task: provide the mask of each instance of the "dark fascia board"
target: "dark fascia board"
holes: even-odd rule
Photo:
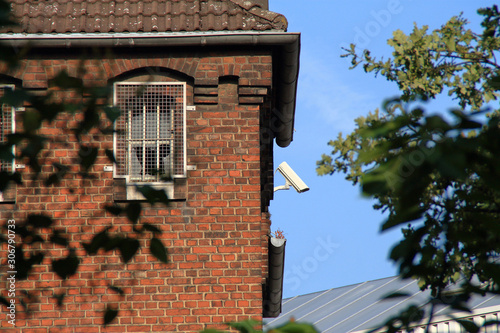
[[[68,48],[91,47],[128,47],[132,48],[145,47],[158,47],[162,46],[179,47],[194,46],[198,47],[211,46],[232,46],[271,47],[278,49],[274,60],[277,66],[276,94],[276,109],[272,111],[276,121],[273,121],[273,128],[278,146],[287,147],[293,139],[293,134],[299,65],[300,47],[300,33],[274,32],[218,32],[196,33],[186,32],[184,33],[121,33],[87,34],[78,33],[72,34],[0,34],[0,41],[5,45],[19,48],[26,46],[33,48]]]

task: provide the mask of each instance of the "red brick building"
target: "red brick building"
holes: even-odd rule
[[[55,138],[44,146],[41,180],[32,181],[30,175],[33,171],[21,159],[1,165],[4,170],[22,172],[24,183],[2,194],[0,208],[2,226],[7,220],[24,221],[29,214],[44,214],[55,220],[55,227],[69,236],[69,244],[82,258],[78,272],[65,280],[54,274],[50,268],[52,256],[67,256],[67,248],[47,243],[35,243],[25,251],[44,250],[47,254],[42,263],[36,266],[28,280],[16,282],[16,298],[19,303],[27,291],[32,295],[28,314],[18,309],[15,329],[0,317],[1,328],[29,332],[195,332],[226,322],[250,318],[261,319],[268,306],[279,311],[280,305],[272,302],[268,285],[268,237],[270,229],[269,203],[273,195],[273,141],[284,148],[292,141],[300,34],[286,32],[287,22],[285,16],[269,11],[267,1],[221,0],[194,1],[154,0],[35,1],[11,0],[13,13],[20,26],[3,29],[0,34],[3,43],[20,50],[30,46],[15,70],[0,62],[0,90],[22,88],[39,95],[52,91],[64,97],[64,91],[49,87],[49,80],[63,70],[73,77],[82,77],[86,85],[113,85],[113,94],[108,100],[122,109],[122,116],[115,122],[120,134],[106,135],[92,132],[83,136],[88,145],[100,149],[96,162],[89,172],[94,178],[85,180],[75,172],[68,172],[57,185],[43,186],[43,178],[54,171],[53,163],[77,166],[78,156],[77,142],[71,129],[82,114],[62,115],[41,129],[40,133]],[[170,263],[162,264],[148,250],[149,235],[137,236],[142,246],[134,258],[125,264],[117,253],[86,254],[82,244],[107,227],[118,233],[132,233],[132,225],[124,216],[117,217],[104,210],[105,205],[143,199],[133,185],[146,183],[165,190],[172,200],[169,207],[154,205],[143,209],[139,223],[148,222],[163,231],[158,237],[168,249]],[[2,136],[18,130],[22,113],[32,107],[28,104],[21,108],[3,107]],[[108,305],[119,310],[119,315],[109,326],[103,327],[103,312]],[[2,246],[2,296],[6,297],[7,248]],[[105,149],[112,150],[121,164],[113,165],[103,153]],[[153,170],[161,170],[172,178],[163,182]],[[58,307],[55,294],[65,294],[63,305]],[[110,289],[111,285],[123,289],[123,296]]]

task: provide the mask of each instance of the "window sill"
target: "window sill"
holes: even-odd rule
[[[114,178],[113,191],[114,201],[130,201],[135,200],[144,201],[145,199],[143,195],[136,190],[136,185],[149,185],[156,189],[161,189],[165,190],[168,198],[172,200],[186,200],[187,186],[186,178],[174,178],[172,182],[156,183],[129,183],[123,178]]]
[[[159,184],[149,183],[137,183],[133,184],[126,184],[126,200],[145,200],[145,197],[138,190],[137,192],[136,186],[148,185],[157,190],[165,190],[166,193],[168,198],[173,198],[174,196],[174,184],[172,183],[163,183]]]

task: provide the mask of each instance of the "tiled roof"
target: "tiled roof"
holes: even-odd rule
[[[20,26],[4,28],[0,32],[33,33],[103,33],[142,32],[184,32],[272,30],[286,31],[287,23],[285,16],[264,9],[252,1],[239,0],[87,0],[10,0],[14,17]]]

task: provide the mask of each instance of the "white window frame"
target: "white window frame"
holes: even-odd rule
[[[119,106],[118,86],[144,86],[146,91],[148,86],[156,86],[160,85],[167,86],[182,86],[182,119],[181,123],[183,128],[182,133],[182,153],[182,165],[175,167],[175,163],[173,161],[175,157],[172,153],[178,143],[179,138],[176,138],[175,133],[172,135],[173,147],[170,147],[171,150],[172,166],[173,171],[172,178],[185,178],[187,172],[186,161],[187,155],[186,150],[186,107],[187,103],[186,92],[186,82],[143,82],[123,81],[114,83],[113,96],[113,103],[115,106]],[[132,160],[132,154],[131,143],[133,140],[130,136],[125,140],[127,145],[125,161],[121,161],[127,164],[125,174],[118,172],[118,168],[116,165],[113,169],[113,174],[114,178],[125,178],[127,183],[131,185],[142,185],[147,184],[152,185],[155,187],[160,187],[163,185],[171,184],[173,182],[155,181],[149,181],[145,180],[139,181],[130,179],[131,177],[130,172]],[[118,134],[114,133],[113,148],[116,157],[119,149],[118,144]],[[122,117],[132,110],[120,110],[124,113],[119,117]],[[115,123],[115,130],[119,130],[117,126],[118,119]],[[175,121],[173,113],[171,119],[172,123]],[[130,118],[129,116],[129,124],[126,125],[130,128],[131,127]],[[130,133],[126,133],[127,137]],[[157,164],[158,162],[158,154],[157,156]],[[170,192],[173,191],[173,187]]]

